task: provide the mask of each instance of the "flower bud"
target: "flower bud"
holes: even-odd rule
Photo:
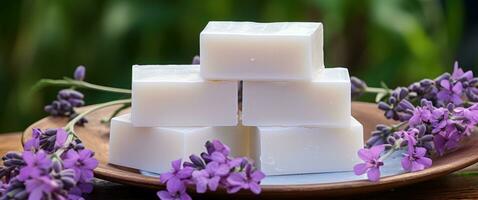
[[[85,77],[86,69],[83,65],[78,66],[75,70],[74,75],[74,79],[76,80],[83,81]]]

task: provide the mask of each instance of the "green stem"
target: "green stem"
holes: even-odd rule
[[[370,93],[391,93],[392,91],[392,90],[381,88],[370,87],[366,87],[365,90],[365,92]]]
[[[65,143],[64,147],[58,150],[58,151],[54,153],[58,156],[62,155],[63,153],[76,136],[76,134],[74,130],[75,124],[81,119],[87,115],[92,113],[93,112],[103,108],[115,105],[122,104],[129,104],[131,103],[131,99],[124,99],[122,100],[118,100],[104,103],[96,105],[93,107],[81,113],[74,118],[70,121],[68,123],[64,128],[69,134],[66,142]]]
[[[82,88],[91,89],[110,92],[116,93],[127,94],[131,94],[131,90],[119,88],[117,88],[105,86],[93,84],[84,81],[80,81],[66,78],[64,80],[44,79],[40,80],[34,87],[34,89],[38,89],[42,87],[50,85],[59,86],[69,86],[78,88]]]

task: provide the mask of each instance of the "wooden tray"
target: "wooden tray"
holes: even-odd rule
[[[347,195],[370,192],[389,189],[415,183],[445,175],[478,162],[478,137],[471,137],[465,142],[461,148],[442,157],[434,159],[432,167],[419,172],[401,174],[392,176],[384,177],[377,183],[373,183],[365,180],[361,180],[342,182],[314,184],[286,185],[262,185],[263,191],[261,195],[255,196],[248,192],[240,192],[235,195],[253,197],[282,198],[303,196],[332,196]],[[124,168],[108,164],[108,146],[109,130],[108,125],[102,124],[99,121],[113,112],[114,107],[100,110],[88,116],[89,123],[84,127],[78,127],[75,129],[78,135],[87,147],[96,152],[96,157],[100,162],[99,166],[95,171],[95,177],[115,182],[143,187],[154,188],[159,189],[164,187],[157,178],[142,175],[136,170]],[[378,123],[392,123],[383,117],[382,112],[377,109],[375,104],[354,102],[352,106],[353,116],[359,120],[364,126],[364,130],[365,138],[368,138],[370,133]],[[28,136],[33,128],[50,128],[61,127],[66,124],[66,119],[47,117],[31,125],[25,132]],[[222,189],[220,191],[208,194],[214,196],[221,196],[227,194]],[[2,141],[2,143],[6,142],[19,143],[18,141]]]

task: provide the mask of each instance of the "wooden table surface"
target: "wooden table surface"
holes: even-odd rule
[[[440,199],[478,199],[478,176],[465,175],[461,172],[478,172],[478,165],[474,165],[456,173],[439,178],[433,180],[398,188],[391,190],[369,194],[339,197],[334,199],[384,199],[391,200],[395,199],[406,200],[414,200],[431,199],[435,200]],[[95,179],[94,182],[95,187],[93,192],[85,198],[88,199],[115,199],[119,200],[142,199],[157,199],[155,195],[156,191],[152,190],[114,183],[99,179]],[[14,150],[18,150],[18,144],[3,143],[0,139],[0,153]],[[15,133],[8,133],[0,134],[1,138],[8,137],[20,139],[20,132]],[[193,199],[211,199],[211,197],[197,196],[193,196]],[[230,199],[235,199],[233,195]]]

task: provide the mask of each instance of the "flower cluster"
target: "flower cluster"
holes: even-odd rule
[[[435,106],[440,107],[444,107],[450,104],[457,106],[464,106],[464,104],[471,102],[478,102],[478,78],[474,77],[472,71],[468,71],[464,72],[458,65],[458,62],[455,62],[453,73],[445,73],[433,80],[426,79],[413,83],[406,88],[400,87],[392,91],[390,97],[385,101],[378,102],[379,109],[384,110],[386,118],[402,121],[406,121],[410,115],[406,113],[402,107],[400,106],[401,102],[405,100],[409,102],[419,103],[423,99],[427,99]]]
[[[52,116],[59,116],[68,117],[72,119],[78,115],[74,109],[85,105],[84,99],[84,95],[80,92],[72,88],[73,89],[64,89],[59,91],[57,95],[57,99],[53,101],[48,105],[44,107],[45,112],[49,113]],[[84,66],[80,66],[75,69],[74,76],[75,80],[81,81],[84,80],[86,70]],[[82,118],[83,119],[78,121],[78,124],[83,124],[87,122],[86,119]]]
[[[32,138],[27,141],[24,145],[24,151],[20,153],[14,152],[9,152],[2,158],[4,166],[0,168],[0,200],[13,199],[83,199],[82,194],[92,192],[93,169],[97,167],[98,163],[92,151],[85,149],[79,140],[69,143],[68,140],[69,134],[62,128],[56,129],[48,129],[44,131],[35,128],[32,133]]]
[[[355,165],[354,172],[358,175],[367,173],[369,180],[378,181],[380,177],[380,167],[384,165],[384,160],[394,152],[403,150],[401,163],[404,170],[408,172],[420,171],[432,165],[431,155],[441,156],[449,150],[458,147],[461,140],[472,134],[478,122],[478,104],[474,103],[477,89],[477,80],[471,71],[464,72],[455,62],[453,74],[446,73],[433,80],[425,79],[413,84],[407,88],[399,87],[392,91],[388,100],[378,103],[378,107],[385,112],[385,117],[401,122],[393,126],[377,125],[376,130],[372,132],[372,136],[366,143],[365,148],[359,150],[358,156],[365,162]]]
[[[190,155],[190,161],[182,163],[181,159],[172,162],[172,171],[160,175],[160,181],[165,184],[167,190],[159,191],[157,194],[159,198],[164,200],[175,199],[187,200],[192,198],[186,192],[187,185],[194,185],[197,193],[203,193],[207,191],[215,191],[220,187],[225,188],[228,193],[236,193],[242,189],[249,190],[256,194],[261,193],[260,181],[266,176],[261,171],[254,168],[252,163],[245,158],[234,158],[230,156],[230,148],[217,140],[213,140],[212,142],[208,141],[205,145],[207,151],[200,154],[200,156],[194,155]]]

